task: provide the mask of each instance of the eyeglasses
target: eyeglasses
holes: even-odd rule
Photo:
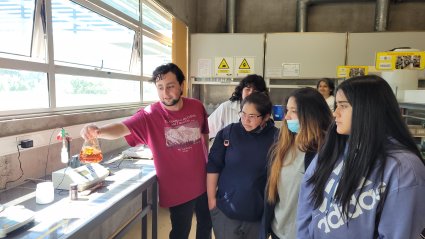
[[[251,121],[256,119],[260,117],[262,117],[262,115],[246,114],[246,113],[242,111],[241,110],[238,114],[240,118],[245,119],[249,119]]]

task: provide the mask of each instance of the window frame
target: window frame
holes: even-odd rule
[[[21,118],[27,118],[36,117],[54,114],[65,115],[71,112],[90,112],[94,110],[99,110],[118,109],[122,107],[130,107],[139,108],[153,102],[149,101],[143,101],[143,81],[150,81],[150,77],[143,75],[143,35],[168,46],[172,46],[172,39],[150,28],[142,23],[142,4],[145,4],[153,9],[162,16],[170,19],[171,25],[173,16],[153,1],[139,0],[139,7],[140,14],[139,21],[126,14],[99,0],[69,0],[74,3],[78,4],[119,24],[135,31],[133,46],[130,62],[130,73],[126,73],[102,69],[97,70],[68,65],[55,64],[53,45],[52,12],[52,4],[51,0],[34,0],[35,5],[31,53],[30,57],[13,56],[8,54],[0,54],[0,68],[18,70],[41,72],[47,73],[48,79],[49,108],[45,109],[32,109],[5,111],[0,111],[0,121]],[[82,106],[62,107],[56,107],[55,76],[57,74],[96,77],[140,81],[140,102]],[[44,19],[42,11],[43,6],[45,10]],[[132,74],[131,72],[137,72],[137,74]],[[42,31],[46,28],[46,32]]]

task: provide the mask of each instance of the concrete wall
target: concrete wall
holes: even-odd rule
[[[182,21],[189,27],[190,31],[192,31],[197,28],[197,11],[198,1],[196,0],[156,0],[157,4],[158,3],[165,8],[164,9],[171,13],[177,18]]]
[[[245,33],[278,32],[291,32],[296,31],[296,0],[267,0],[263,1],[253,0],[236,0],[236,32]],[[354,3],[330,3],[318,4],[309,6],[308,13],[308,23],[307,30],[318,32],[370,32],[374,31],[375,2],[369,2],[357,3],[353,0]],[[398,1],[401,3],[395,3],[391,1],[389,13],[388,31],[404,31],[425,30],[425,23],[423,14],[425,11],[425,1],[420,1]],[[197,27],[196,32],[201,33],[221,33],[226,32],[226,0],[217,0],[213,1],[198,1]]]

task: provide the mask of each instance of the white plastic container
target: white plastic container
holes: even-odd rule
[[[53,182],[41,182],[43,183],[38,183],[36,187],[36,203],[39,204],[47,204],[53,202],[54,198],[54,189]]]

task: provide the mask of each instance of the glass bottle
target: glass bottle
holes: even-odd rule
[[[84,141],[82,148],[80,152],[79,158],[81,163],[98,163],[102,161],[103,157],[99,144],[97,137],[92,139]]]

